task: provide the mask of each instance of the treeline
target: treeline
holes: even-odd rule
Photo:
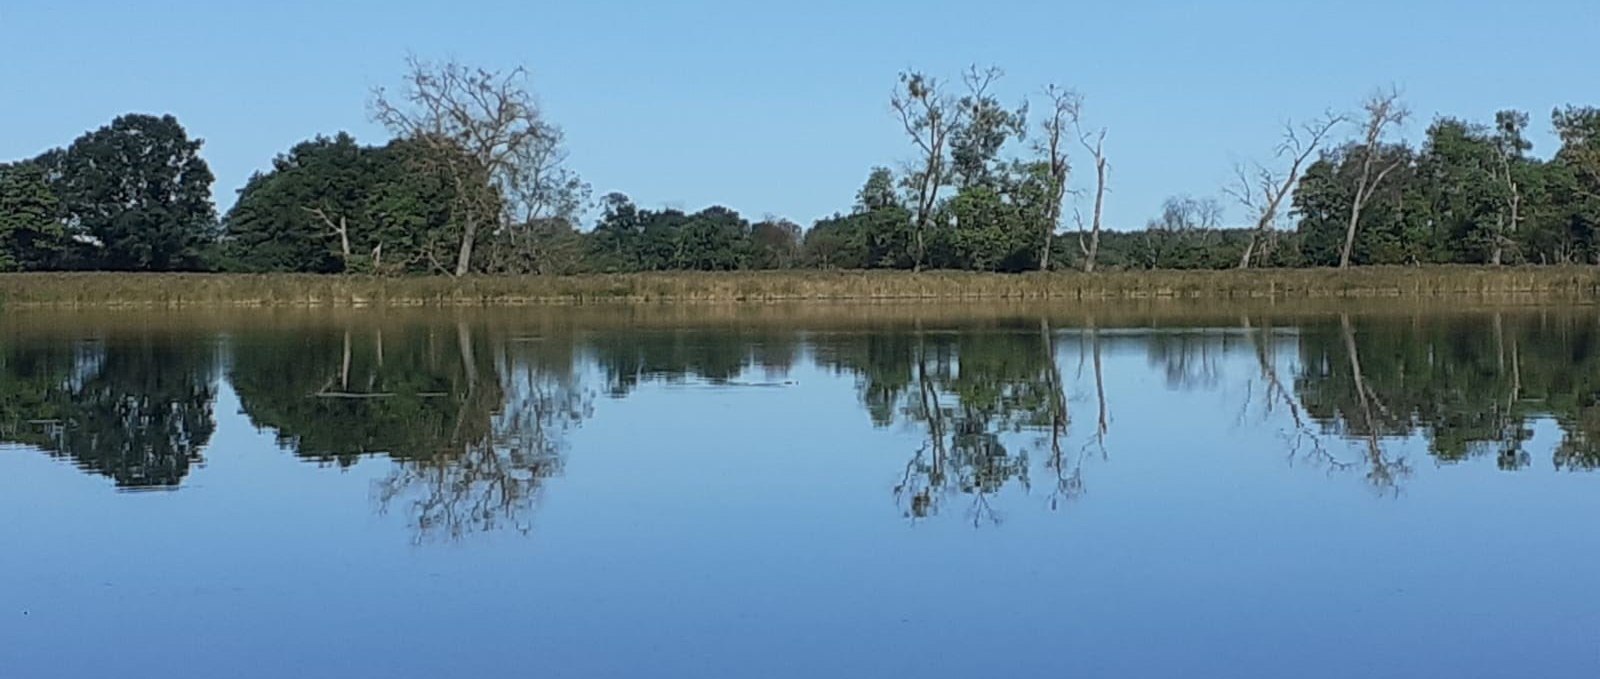
[[[1430,124],[1419,147],[1397,138],[1410,115],[1396,91],[1375,93],[1353,114],[1327,113],[1306,123],[1287,124],[1269,160],[1240,165],[1236,181],[1213,197],[1174,196],[1140,229],[1106,229],[1102,218],[1111,178],[1104,128],[1085,128],[1082,97],[1064,87],[1049,85],[1034,102],[1005,103],[993,92],[1000,70],[972,68],[952,83],[916,71],[902,74],[888,102],[909,149],[900,170],[872,168],[850,208],[805,227],[777,216],[754,220],[719,205],[695,212],[641,207],[619,192],[594,200],[589,185],[567,168],[563,131],[543,115],[520,70],[505,73],[412,60],[399,92],[375,91],[371,110],[393,140],[370,147],[343,133],[299,142],[250,179],[227,214],[219,215],[211,197],[212,176],[200,148],[173,116],[127,115],[39,157],[0,166],[0,270],[225,271],[448,275],[766,269],[955,269],[993,271],[1336,266],[1421,263],[1538,264],[1600,263],[1600,108],[1568,106],[1550,115],[1561,146],[1546,158],[1533,155],[1527,113],[1505,110],[1486,123],[1440,116]],[[1225,201],[1243,209],[1244,224],[1224,225]]]

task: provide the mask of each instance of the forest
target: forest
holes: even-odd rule
[[[1527,138],[1534,116],[1511,109],[1484,119],[1436,117],[1415,146],[1400,135],[1412,115],[1398,89],[1377,90],[1347,113],[1331,109],[1264,135],[1271,152],[1234,168],[1235,181],[1210,196],[1174,195],[1144,225],[1101,223],[1114,179],[1115,136],[1087,123],[1084,97],[1064,85],[1047,85],[1030,101],[1004,102],[994,91],[1002,70],[975,67],[949,80],[913,70],[900,74],[886,100],[885,132],[903,135],[905,154],[863,171],[863,186],[840,211],[807,227],[779,217],[752,219],[720,205],[693,212],[640,206],[621,192],[599,196],[570,168],[562,128],[544,114],[523,70],[499,71],[412,59],[400,88],[373,91],[370,114],[393,138],[378,146],[363,145],[344,132],[302,140],[249,179],[229,209],[219,214],[202,146],[173,115],[129,114],[35,158],[0,164],[0,271],[185,271],[447,276],[804,269],[930,269],[1013,272],[1451,264],[1550,265],[1600,263],[1600,107],[1568,105],[1547,115],[1560,147],[1541,157]],[[1226,204],[1246,219],[1225,224]]]

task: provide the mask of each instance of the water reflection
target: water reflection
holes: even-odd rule
[[[296,332],[239,340],[229,374],[243,409],[257,427],[272,430],[283,448],[312,461],[348,466],[369,455],[383,455],[396,462],[391,473],[375,485],[374,496],[380,512],[400,511],[409,517],[419,541],[448,538],[510,526],[526,532],[541,486],[563,469],[564,433],[589,417],[592,401],[575,375],[572,344],[487,333],[462,320],[452,324],[391,329],[354,327],[322,332]]]
[[[596,416],[596,393],[621,401],[655,385],[804,387],[792,379],[797,370],[850,381],[867,422],[892,442],[898,473],[888,489],[898,513],[913,522],[952,516],[979,526],[1002,522],[999,497],[1033,498],[1052,511],[1086,496],[1095,464],[1150,451],[1117,447],[1108,385],[1145,384],[1169,392],[1217,394],[1214,416],[1277,433],[1290,460],[1363,482],[1381,495],[1400,495],[1424,453],[1437,466],[1486,461],[1507,472],[1527,469],[1543,458],[1557,470],[1600,468],[1600,326],[1583,310],[1449,314],[1245,313],[1181,321],[1106,319],[1083,313],[1020,314],[975,322],[910,320],[841,327],[749,322],[714,328],[680,324],[601,326],[499,317],[427,315],[398,320],[360,317],[258,328],[202,332],[122,330],[61,335],[11,328],[0,346],[0,441],[37,448],[128,489],[178,487],[199,463],[217,425],[213,405],[224,375],[250,424],[273,435],[283,450],[312,463],[345,469],[374,457],[391,463],[370,493],[377,512],[404,517],[418,541],[450,540],[502,528],[529,532],[542,490],[566,470],[574,431]],[[1540,421],[1559,433],[1541,452],[1534,445]],[[718,414],[706,413],[706,436],[716,435]],[[1118,409],[1140,409],[1136,397],[1117,404]]]
[[[1051,507],[1083,493],[1082,464],[1086,454],[1066,449],[1070,423],[1069,398],[1061,367],[1061,341],[1048,319],[1040,319],[1036,331],[1026,331],[1025,326],[966,330],[854,335],[818,341],[818,363],[855,378],[860,401],[878,428],[903,424],[915,430],[922,441],[909,458],[893,495],[906,516],[917,520],[934,516],[952,498],[965,498],[965,515],[975,524],[1000,521],[989,498],[1012,487],[1026,493],[1031,487],[1032,460],[1044,453],[1044,467],[1052,474]],[[1107,424],[1102,387],[1095,442],[1102,445]],[[1100,385],[1100,347],[1094,340],[1094,371]],[[1034,435],[1020,440],[1012,435],[1024,432]]]
[[[118,489],[133,490],[176,488],[200,460],[215,428],[213,413],[216,356],[211,342],[192,338],[111,335],[60,342],[0,345],[0,441],[25,444],[69,460],[84,471],[109,477]]]

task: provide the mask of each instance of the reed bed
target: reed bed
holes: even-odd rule
[[[547,277],[383,278],[362,276],[90,273],[0,274],[0,308],[415,307],[476,307],[626,303],[721,303],[837,301],[1107,301],[1191,299],[1268,300],[1359,298],[1472,298],[1488,300],[1592,300],[1600,298],[1600,267],[1483,267],[1445,266],[1437,267],[1367,267],[1348,270],[1167,271],[1006,275],[956,272],[814,272],[662,273]]]

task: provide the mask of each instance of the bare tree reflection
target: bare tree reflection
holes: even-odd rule
[[[452,439],[454,448],[424,458],[404,461],[375,485],[374,495],[383,514],[402,506],[416,530],[415,541],[456,540],[475,532],[489,532],[511,527],[525,534],[531,530],[531,516],[546,480],[562,473],[567,432],[592,415],[592,398],[573,381],[569,359],[565,366],[538,365],[532,356],[517,353],[505,342],[494,347],[494,363],[481,378],[477,344],[467,323],[456,324],[457,347],[467,375],[464,401]]]
[[[1367,481],[1380,492],[1398,491],[1398,481],[1410,475],[1411,470],[1403,458],[1389,459],[1383,450],[1373,409],[1388,411],[1367,384],[1361,366],[1360,355],[1356,345],[1354,331],[1347,315],[1342,314],[1340,321],[1355,389],[1363,418],[1363,436],[1365,440],[1367,457]]]

